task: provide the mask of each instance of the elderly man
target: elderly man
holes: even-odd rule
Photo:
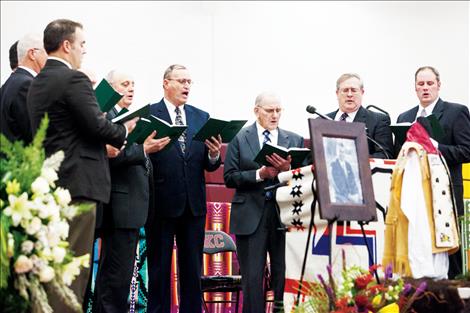
[[[371,138],[368,141],[369,154],[371,158],[393,158],[393,147],[392,134],[390,128],[390,119],[384,114],[372,112],[362,107],[362,100],[364,93],[364,86],[362,80],[358,74],[352,73],[347,73],[340,76],[336,83],[336,93],[339,105],[339,109],[328,114],[329,117],[337,121],[352,122],[360,122],[365,124],[367,135]]]
[[[58,185],[69,190],[74,203],[89,203],[94,207],[91,211],[78,216],[71,221],[68,240],[72,251],[77,255],[91,254],[96,220],[96,206],[109,201],[111,189],[110,175],[105,146],[106,142],[120,149],[123,145],[128,133],[135,127],[136,119],[127,122],[123,125],[114,124],[107,120],[100,110],[89,77],[76,69],[80,68],[85,49],[85,38],[82,24],[70,20],[58,19],[48,24],[44,31],[44,47],[49,56],[44,68],[31,84],[27,100],[27,107],[30,114],[32,130],[34,134],[45,114],[49,115],[49,126],[44,143],[45,151],[48,156],[60,150],[64,151],[65,156],[58,173]],[[71,287],[79,301],[83,301],[89,275],[89,269],[83,269]],[[69,308],[58,297],[51,296],[50,301],[55,312],[69,312]]]
[[[243,313],[258,313],[265,312],[265,302],[263,290],[263,284],[264,270],[269,252],[275,304],[275,311],[282,311],[285,274],[285,231],[281,226],[272,192],[264,192],[264,188],[276,183],[278,172],[289,170],[290,166],[290,159],[283,159],[276,154],[266,157],[272,166],[261,166],[253,160],[265,142],[270,142],[287,148],[294,147],[303,147],[303,138],[297,134],[278,128],[282,110],[280,101],[274,94],[262,93],[256,98],[254,110],[257,119],[255,123],[241,130],[229,145],[224,166],[224,180],[227,187],[237,189],[232,201],[230,224],[230,232],[236,235],[237,251],[242,277],[243,301]]]
[[[419,104],[411,109],[399,115],[396,123],[409,122],[413,122],[419,117],[434,114],[438,120],[444,131],[444,135],[435,144],[444,157],[449,168],[455,197],[457,212],[460,217],[464,214],[463,199],[462,163],[470,162],[470,117],[468,108],[464,105],[448,102],[443,100],[439,97],[439,93],[441,84],[439,72],[433,67],[429,66],[419,67],[415,74],[415,88],[416,94],[419,100]],[[460,253],[456,253],[450,256],[449,277],[452,278],[461,273],[461,260]]]
[[[149,296],[148,312],[170,312],[171,299],[170,290],[171,259],[175,238],[178,250],[178,268],[180,299],[179,313],[194,313],[201,312],[202,304],[200,280],[201,276],[206,214],[206,200],[204,171],[215,171],[221,164],[220,156],[221,138],[212,138],[204,143],[192,140],[193,136],[205,123],[209,118],[209,114],[187,103],[192,81],[190,74],[186,67],[177,64],[169,66],[163,76],[164,97],[160,102],[151,105],[151,114],[172,124],[179,125],[187,125],[187,130],[169,148],[150,155],[154,170],[155,195],[156,199],[155,218],[150,222],[146,232],[148,240]]]
[[[152,187],[152,167],[147,154],[158,152],[164,148],[171,140],[167,137],[159,139],[154,139],[156,133],[152,133],[142,144],[134,144],[127,147],[114,158],[109,159],[111,178],[111,198],[109,204],[105,205],[103,223],[100,230],[102,240],[99,269],[96,282],[95,305],[93,312],[103,312],[110,313],[127,312],[129,308],[127,303],[132,275],[134,266],[135,256],[139,233],[139,229],[144,226],[151,211],[154,207],[154,200]],[[134,97],[134,81],[131,76],[123,72],[112,70],[106,78],[114,89],[124,96],[106,116],[110,119],[114,118],[124,108],[129,109]]]
[[[43,47],[42,35],[36,34],[28,34],[18,41],[17,50],[19,62],[18,67],[11,75],[1,88],[0,102],[1,132],[11,141],[21,140],[26,144],[30,143],[32,139],[32,134],[29,116],[27,109],[27,94],[34,77],[39,73],[46,63],[47,55]]]

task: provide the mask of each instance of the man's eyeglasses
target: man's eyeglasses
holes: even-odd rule
[[[166,80],[172,80],[176,81],[182,85],[184,85],[188,84],[190,87],[194,82],[190,79],[173,79],[169,78]]]
[[[265,108],[261,106],[258,107],[260,108],[265,111],[265,112],[269,114],[278,113],[278,114],[282,112],[282,108]]]
[[[348,94],[350,93],[354,95],[359,93],[361,90],[362,89],[354,88],[342,88],[344,89],[340,89],[340,93],[344,95]]]

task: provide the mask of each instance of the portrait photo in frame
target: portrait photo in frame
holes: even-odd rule
[[[320,218],[331,221],[335,220],[344,221],[377,221],[375,202],[370,168],[368,146],[364,123],[352,123],[333,121],[321,119],[309,119],[309,126],[314,164],[315,185],[320,208]]]

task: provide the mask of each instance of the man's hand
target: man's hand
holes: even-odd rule
[[[280,172],[287,171],[290,169],[290,164],[292,159],[290,155],[285,159],[281,157],[275,153],[271,155],[266,156],[266,160],[275,168]]]
[[[275,168],[270,166],[269,167],[265,166],[262,166],[259,171],[260,178],[264,180],[265,179],[272,179],[276,177],[279,173],[279,172],[280,171]]]
[[[110,145],[106,144],[106,146],[107,154],[108,158],[114,158],[118,156],[120,152],[120,150]]]
[[[213,137],[211,137],[210,141],[209,139],[205,140],[205,143],[209,150],[209,153],[211,158],[215,158],[219,156],[220,154],[220,149],[222,145],[222,139],[220,135],[220,133],[217,138]]]
[[[134,129],[138,120],[139,120],[139,117],[136,117],[124,123],[123,125],[127,128],[128,134],[132,132]]]
[[[143,144],[144,150],[146,154],[154,153],[159,151],[161,150],[171,141],[169,137],[165,137],[158,139],[154,139],[155,135],[156,135],[156,131],[153,131],[145,140]]]

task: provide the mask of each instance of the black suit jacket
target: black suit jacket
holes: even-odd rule
[[[59,177],[58,185],[68,188],[73,198],[83,198],[106,203],[109,201],[111,186],[108,162],[106,154],[105,143],[121,148],[126,136],[125,126],[111,123],[99,109],[91,82],[86,75],[81,72],[70,69],[62,62],[49,59],[39,75],[35,78],[30,87],[27,100],[33,134],[35,133],[43,117],[47,113],[49,117],[49,125],[44,143],[46,154],[50,155],[60,150],[64,150],[65,156],[58,173]]]
[[[345,161],[346,172],[341,164],[338,158],[331,163],[331,172],[333,179],[335,191],[336,198],[337,202],[350,202],[350,195],[355,195],[359,192],[356,184],[356,180],[350,164],[348,161]]]
[[[389,158],[393,158],[393,144],[392,133],[390,127],[390,119],[384,114],[373,112],[364,108],[361,106],[358,110],[353,122],[360,122],[365,124],[367,135],[381,145],[387,153]],[[381,149],[370,140],[368,140],[369,157],[374,158],[380,158],[385,159],[387,157]],[[330,118],[334,119],[338,110],[327,114]]]
[[[146,159],[142,144],[132,144],[121,151],[119,155],[115,158],[110,158],[109,163],[111,175],[111,196],[109,204],[105,206],[105,217],[104,222],[106,226],[111,226],[117,228],[136,229],[143,227],[147,219],[149,211],[153,209],[153,201],[152,192],[150,188],[151,183],[152,171],[151,162],[149,162],[149,174],[145,165]],[[118,114],[114,108],[106,115],[109,120],[113,118]]]
[[[261,219],[265,202],[265,194],[264,189],[269,182],[265,180],[256,183],[256,170],[262,167],[253,160],[260,150],[260,145],[257,132],[256,123],[242,129],[231,142],[228,147],[224,167],[224,177],[225,185],[229,188],[237,188],[232,201],[230,223],[230,232],[237,235],[250,235],[256,230]],[[292,147],[303,147],[304,141],[302,137],[294,133],[285,130],[279,129],[277,145],[289,148]]]
[[[209,163],[208,149],[204,143],[199,141],[193,141],[192,138],[196,133],[205,123],[209,118],[209,114],[191,105],[185,104],[184,108],[186,117],[187,129],[185,154],[183,155],[177,140],[169,144],[168,148],[149,155],[153,165],[156,204],[155,209],[156,216],[169,217],[178,217],[183,214],[186,206],[188,204],[194,216],[202,216],[206,214],[206,198],[204,170],[210,171],[214,171],[221,165],[221,160],[220,156],[215,164]],[[152,115],[164,120],[171,124],[173,124],[163,99],[158,103],[152,104],[150,109]]]
[[[30,121],[27,109],[27,96],[28,90],[33,79],[33,75],[26,70],[18,67],[17,70],[13,72],[1,88],[0,95],[1,100],[0,104],[1,110],[0,114],[1,120],[1,132],[11,141],[22,140],[27,144],[32,141],[32,135]]]
[[[463,215],[463,193],[462,170],[462,163],[470,162],[470,117],[468,108],[463,105],[444,101],[439,98],[432,112],[437,118],[444,131],[444,136],[439,141],[438,149],[444,157],[448,165],[450,171],[455,192],[455,197],[457,201],[457,207],[459,215]],[[408,122],[413,123],[416,118],[419,106],[417,106],[399,115],[396,123]]]

